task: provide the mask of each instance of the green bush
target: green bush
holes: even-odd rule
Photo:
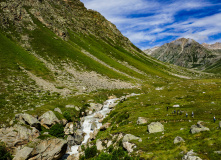
[[[64,110],[63,115],[70,123],[72,120],[71,115],[69,111],[65,111]]]
[[[49,134],[56,137],[64,137],[64,129],[63,125],[59,124],[56,124],[52,126],[49,131]]]
[[[85,151],[85,158],[87,159],[95,157],[97,153],[97,147],[95,146],[91,146],[93,147],[88,147]]]
[[[0,160],[12,160],[12,156],[11,155],[7,150],[5,144],[2,142],[0,142]]]

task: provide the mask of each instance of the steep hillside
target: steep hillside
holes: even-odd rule
[[[180,66],[188,68],[192,68],[200,70],[204,70],[210,66],[211,66],[217,62],[220,58],[220,54],[217,52],[206,48],[195,41],[191,39],[188,39],[182,38],[171,42],[172,43],[167,43],[153,51],[150,55],[156,58],[161,61],[166,62]]]
[[[31,110],[37,106],[40,106],[60,97],[68,96],[106,89],[109,90],[115,89],[138,88],[144,83],[152,84],[155,79],[158,82],[172,80],[178,77],[187,78],[199,77],[203,73],[194,72],[164,64],[146,55],[136,47],[125,37],[120,32],[116,27],[97,12],[92,10],[87,10],[79,0],[70,0],[66,1],[60,0],[40,0],[36,1],[30,0],[1,0],[0,5],[0,88],[0,113],[3,120],[11,115],[22,111]]]

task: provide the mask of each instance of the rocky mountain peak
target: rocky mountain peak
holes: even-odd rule
[[[202,45],[207,48],[210,49],[221,49],[221,42],[217,42],[213,44],[211,44],[203,43]]]

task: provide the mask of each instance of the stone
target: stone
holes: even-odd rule
[[[174,139],[174,144],[181,143],[182,142],[186,142],[183,140],[184,139],[178,136]]]
[[[143,117],[138,117],[137,124],[146,124],[147,123],[147,119]]]
[[[148,132],[151,133],[163,132],[164,130],[164,126],[159,122],[152,122],[152,123],[148,125]]]
[[[49,128],[53,125],[57,123],[61,123],[60,122],[56,116],[52,111],[49,111],[45,113],[41,116],[39,118],[41,125],[46,126],[44,127]]]
[[[109,109],[113,109],[118,103],[114,103],[109,105]]]
[[[98,139],[96,142],[97,151],[98,150],[100,151],[103,150],[102,142]]]
[[[91,130],[95,130],[93,129],[97,128],[97,125],[95,121],[92,121],[91,128]]]
[[[111,141],[112,140],[108,141],[107,146],[108,147],[109,147],[114,143]]]
[[[62,139],[56,138],[52,138],[54,139],[40,140],[36,140],[36,146],[32,152],[31,155],[32,158],[28,159],[30,160],[34,160],[38,159],[45,160],[55,160],[59,159],[66,153],[67,149],[67,141]]]
[[[105,131],[107,129],[111,126],[111,123],[106,123],[100,127],[101,132],[102,131]]]
[[[95,112],[100,111],[103,107],[103,105],[98,103],[90,103],[90,110],[95,111]]]
[[[75,145],[75,139],[72,135],[68,135],[67,139],[68,147],[67,151],[70,152],[71,152],[71,147]]]
[[[73,122],[69,122],[71,123],[67,123],[64,129],[65,136],[66,135],[70,135],[74,134],[74,126]]]
[[[219,121],[219,128],[221,128],[221,121]]]
[[[31,115],[25,113],[23,114],[17,114],[15,115],[15,119],[19,121],[24,124],[27,124],[38,129],[42,128],[41,127],[40,122],[36,119],[38,118],[36,118]]]
[[[204,131],[210,131],[210,129],[206,127],[204,127],[202,123],[204,123],[202,121],[198,121],[197,124],[198,125],[192,125],[190,131],[190,133],[194,134],[197,133]]]
[[[66,119],[62,119],[61,122],[64,127],[68,122]]]
[[[203,160],[199,157],[195,155],[197,154],[193,152],[194,151],[192,150],[190,151],[185,155],[182,157],[182,160]]]
[[[99,131],[100,130],[96,129],[94,131],[90,133],[90,139],[92,140],[96,139],[96,135],[97,135]]]
[[[68,155],[67,160],[79,160],[80,156],[80,154],[74,154],[69,156]]]
[[[214,153],[219,154],[221,154],[221,151],[214,151]]]
[[[96,113],[94,116],[94,118],[97,118],[102,119],[103,117],[104,116],[100,113]]]
[[[127,142],[133,140],[138,140],[142,139],[131,134],[127,134],[123,137],[122,142]]]
[[[117,141],[118,141],[124,137],[122,133],[121,132],[118,136]]]
[[[131,143],[127,142],[123,142],[123,148],[127,150],[127,152],[131,153],[132,151],[133,153],[133,148],[135,145]]]
[[[0,129],[0,141],[4,142],[6,144],[7,148],[9,148],[12,152],[13,154],[15,151],[15,147],[21,146],[26,144],[31,141],[40,136],[40,132],[35,128],[34,127],[30,129],[29,129],[24,126],[22,126],[17,124],[12,127],[8,128],[4,128]]]
[[[173,105],[174,108],[176,108],[180,107],[180,105]]]
[[[14,157],[13,160],[24,160],[28,159],[30,155],[33,150],[33,148],[25,147],[24,148],[18,151],[17,152]]]
[[[61,112],[60,108],[56,108],[53,110],[61,114],[62,114],[62,110]]]
[[[77,145],[79,145],[83,142],[84,138],[84,134],[85,135],[83,131],[79,129],[77,129],[74,134],[74,140]]]

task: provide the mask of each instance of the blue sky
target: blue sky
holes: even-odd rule
[[[127,37],[137,46],[141,49],[145,49],[163,45],[165,43],[167,43],[179,38],[183,37],[187,38],[191,38],[201,43],[210,43],[221,42],[221,0],[81,0],[85,5],[88,9],[92,9],[97,11],[101,13],[104,17],[116,25],[123,35]]]

